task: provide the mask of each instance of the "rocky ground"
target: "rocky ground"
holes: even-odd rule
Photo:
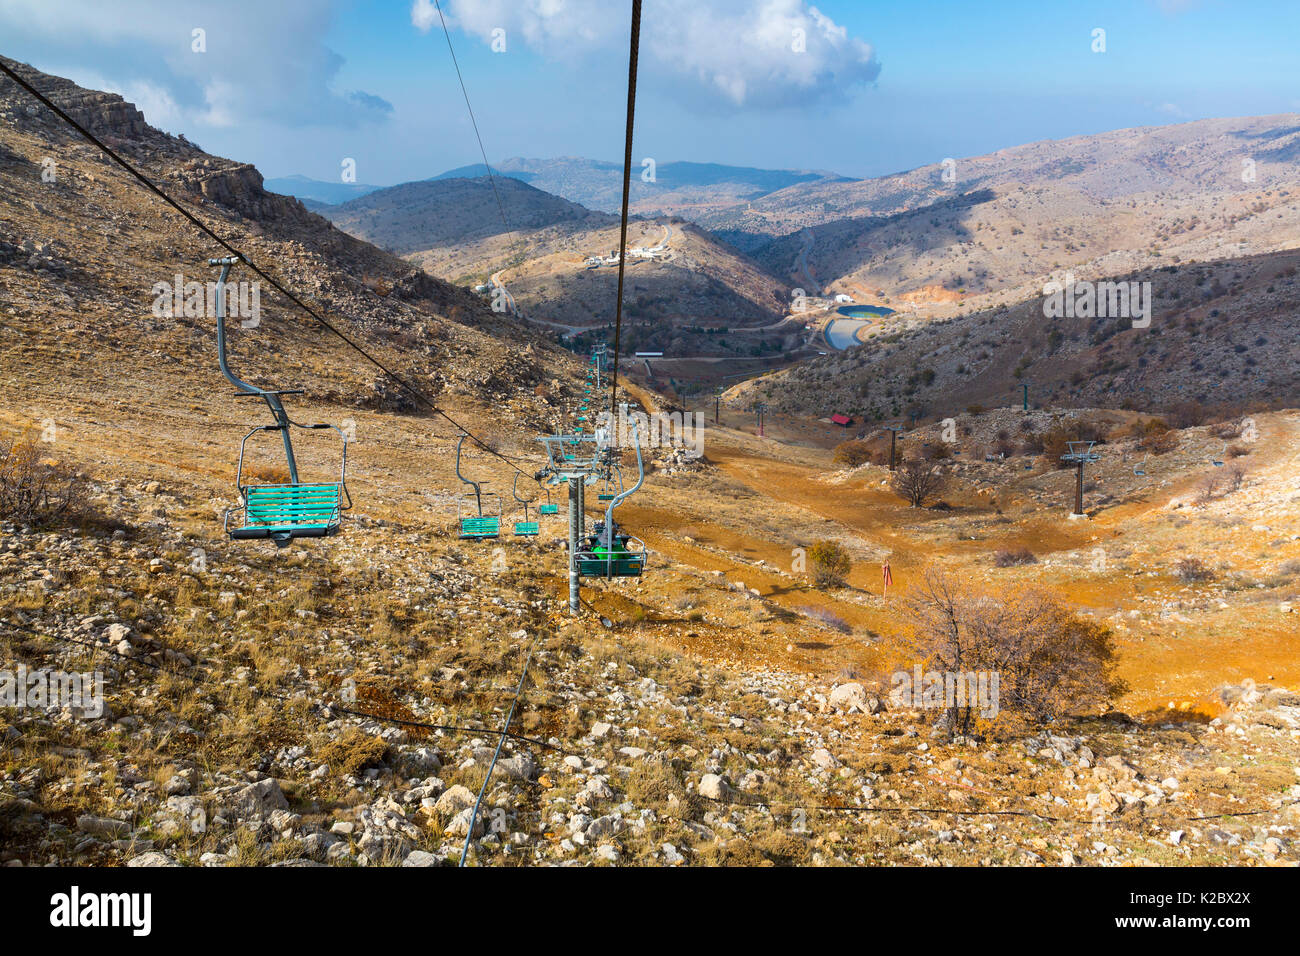
[[[1221,688],[1219,716],[1181,715],[1142,725],[1117,712],[1035,734],[951,740],[933,729],[933,715],[895,708],[872,686],[767,667],[727,673],[665,649],[628,621],[609,630],[558,613],[541,575],[562,559],[553,549],[539,569],[482,575],[450,535],[427,540],[398,526],[366,527],[312,551],[234,551],[176,526],[167,495],[113,484],[99,488],[97,503],[133,520],[73,535],[4,527],[0,543],[5,656],[28,666],[104,673],[108,709],[95,719],[68,709],[19,708],[0,715],[0,821],[4,863],[378,865],[445,865],[457,859],[528,647],[535,648],[512,732],[490,778],[469,858],[481,864],[935,863],[1046,864],[1284,863],[1300,861],[1300,694],[1253,683]]]

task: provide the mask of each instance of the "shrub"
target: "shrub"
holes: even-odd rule
[[[878,460],[880,449],[870,442],[861,440],[848,440],[837,445],[834,450],[833,460],[837,463],[853,468],[858,467],[869,462],[876,463],[882,463]],[[887,450],[885,454],[887,460]]]
[[[1021,565],[1037,564],[1037,560],[1035,555],[1028,549],[1024,547],[998,550],[994,556],[994,564],[998,567],[1007,567]]]
[[[77,516],[84,510],[88,484],[85,478],[66,465],[43,457],[38,443],[26,435],[11,441],[0,441],[0,519],[35,527],[50,527]]]
[[[1183,557],[1175,565],[1175,574],[1179,580],[1185,583],[1197,583],[1212,580],[1215,576],[1214,572],[1201,560],[1193,557]]]
[[[1176,428],[1186,428],[1198,426],[1204,423],[1206,416],[1205,410],[1199,401],[1192,400],[1179,403],[1172,408],[1169,416]]]
[[[1239,489],[1244,479],[1245,471],[1240,465],[1233,465],[1220,472],[1218,469],[1207,473],[1202,477],[1196,487],[1195,504],[1204,505],[1215,499],[1220,498]]]
[[[943,441],[939,441],[923,451],[923,457],[929,460],[939,461],[950,460],[954,457],[954,445]]]
[[[330,766],[332,770],[341,775],[354,775],[368,767],[380,766],[389,749],[387,743],[378,737],[371,736],[355,728],[348,728],[336,737],[319,747],[316,755],[320,761]]]
[[[1176,449],[1179,445],[1181,440],[1177,432],[1170,430],[1155,433],[1145,437],[1136,444],[1139,449],[1159,455],[1166,454]]]
[[[1042,434],[1042,454],[1054,467],[1061,468],[1073,467],[1069,462],[1061,462],[1060,457],[1068,451],[1068,442],[1081,441],[1089,441],[1100,442],[1104,440],[1101,425],[1087,420],[1078,420],[1061,424]]]
[[[823,541],[815,544],[807,551],[813,583],[819,588],[838,587],[844,584],[851,569],[851,559],[846,549],[836,541]]]

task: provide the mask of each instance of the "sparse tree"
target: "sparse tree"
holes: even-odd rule
[[[894,491],[910,503],[910,507],[921,507],[928,498],[940,491],[946,481],[946,477],[940,465],[935,462],[922,459],[907,459],[902,462],[891,478],[891,486]]]

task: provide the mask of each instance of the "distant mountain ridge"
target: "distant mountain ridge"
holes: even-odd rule
[[[654,165],[652,181],[643,178],[651,169],[644,164],[633,170],[630,198],[633,211],[644,214],[680,214],[691,218],[687,211],[715,207],[730,208],[794,186],[857,182],[828,171],[768,169],[702,162],[674,161]],[[543,159],[514,157],[492,165],[492,173],[499,178],[520,181],[593,210],[616,214],[621,208],[622,164],[578,157]],[[300,175],[267,179],[267,189],[320,203],[341,204],[387,187],[327,182]],[[420,181],[481,178],[489,174],[486,165],[479,163],[454,168]]]
[[[417,181],[379,189],[339,205],[318,210],[344,231],[400,255],[486,238],[510,232],[531,231],[566,222],[586,222],[601,226],[612,219],[510,177],[497,177],[495,184],[485,176],[476,178],[445,178]]]
[[[299,199],[334,205],[360,197],[383,187],[366,184],[321,181],[297,174],[284,177],[272,178],[264,180],[264,187],[267,191],[292,196]]]

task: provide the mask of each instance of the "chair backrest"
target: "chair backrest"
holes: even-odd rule
[[[466,536],[494,536],[499,534],[499,517],[494,515],[479,517],[461,518],[461,535]]]
[[[544,504],[539,507],[540,514],[545,515],[551,515],[558,514],[558,504]]]
[[[337,484],[250,486],[245,489],[245,520],[247,525],[325,525],[338,523],[341,507],[341,486]]]
[[[524,522],[515,522],[514,527],[514,534],[517,536],[535,536],[539,534],[539,523],[535,521],[526,521]]]

